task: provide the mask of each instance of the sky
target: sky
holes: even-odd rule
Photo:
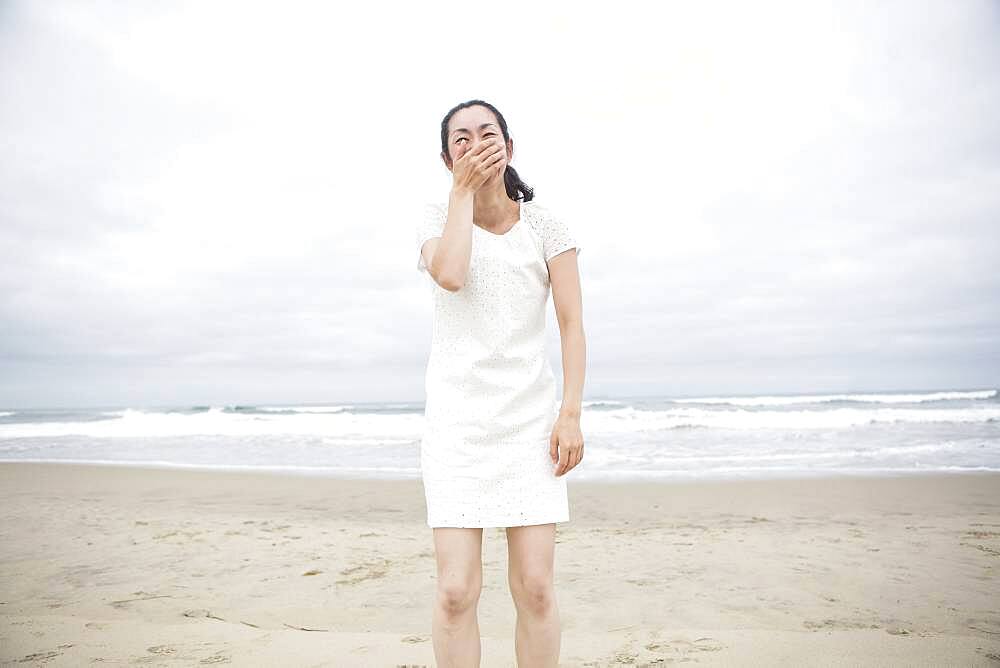
[[[417,271],[413,232],[424,202],[447,201],[452,176],[440,160],[440,120],[458,102],[484,98],[504,113],[514,144],[512,166],[577,236],[587,351],[585,399],[1000,387],[1000,49],[1000,5],[994,2],[464,3],[7,2],[0,13],[0,407],[223,405],[285,402],[422,401],[431,324],[430,277]],[[562,380],[558,330],[551,300],[546,344],[557,380]]]

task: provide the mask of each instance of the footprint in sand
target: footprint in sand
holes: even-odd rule
[[[1000,634],[1000,620],[983,618],[983,619],[970,618],[966,620],[966,622],[969,629],[986,633],[995,636]]]
[[[614,663],[621,664],[635,664],[638,657],[638,655],[624,651],[618,651],[613,657]]]
[[[160,645],[156,646],[148,647],[146,651],[154,654],[167,655],[176,653],[176,649],[170,646],[166,645]]]
[[[365,580],[376,579],[385,577],[388,572],[392,562],[386,559],[378,559],[346,569],[340,571],[341,575],[352,576],[347,578],[335,581],[338,584],[356,584]]]
[[[960,541],[960,545],[972,547],[981,551],[991,556],[1000,556],[1000,550],[984,545],[971,543]]]
[[[644,646],[648,651],[663,652],[673,651],[685,654],[696,651],[707,651],[714,652],[724,650],[724,645],[716,639],[708,637],[703,637],[690,641],[683,639],[676,639],[664,642],[655,642],[649,643]]]
[[[810,630],[816,630],[833,628],[840,629],[866,629],[870,628],[875,629],[881,628],[879,624],[867,622],[861,620],[841,619],[834,619],[828,618],[820,621],[808,620],[803,620],[803,625]]]
[[[980,539],[985,538],[1000,538],[1000,532],[995,531],[975,530],[967,531],[964,533],[968,537]]]
[[[47,661],[62,655],[62,652],[51,651],[46,652],[40,652],[26,655],[19,660],[20,663]]]

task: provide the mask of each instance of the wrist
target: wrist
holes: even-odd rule
[[[581,410],[580,407],[574,406],[568,407],[561,407],[559,411],[559,418],[565,417],[579,419],[581,414]]]

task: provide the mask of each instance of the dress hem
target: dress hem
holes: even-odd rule
[[[429,520],[425,524],[430,528],[506,528],[522,526],[532,526],[546,524],[556,524],[565,523],[570,521],[568,517],[564,516],[561,518],[542,520],[537,520],[533,519],[529,520],[493,521],[479,522],[471,524],[433,522]]]

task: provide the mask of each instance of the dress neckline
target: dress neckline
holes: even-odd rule
[[[473,223],[473,226],[490,236],[500,238],[507,236],[516,228],[520,226],[523,216],[523,208],[525,201],[518,204],[518,218],[515,222],[506,232],[499,234],[492,232]]]

